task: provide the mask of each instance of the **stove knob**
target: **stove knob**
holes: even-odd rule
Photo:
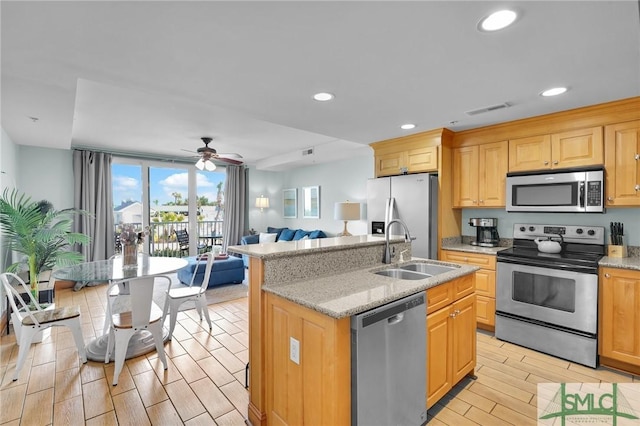
[[[529,229],[530,232],[534,232],[535,231],[535,227],[534,226],[530,226]]]
[[[577,234],[580,235],[584,233],[582,232],[584,232],[582,228],[578,228],[576,231]]]
[[[593,229],[589,229],[591,230],[587,230],[589,231],[587,232],[589,236],[591,236],[595,235],[595,231]]]
[[[523,226],[522,226],[518,229],[522,232],[523,232],[527,229]]]

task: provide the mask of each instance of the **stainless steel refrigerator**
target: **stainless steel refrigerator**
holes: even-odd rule
[[[411,236],[416,238],[412,243],[412,255],[416,257],[437,259],[437,246],[438,176],[434,174],[415,174],[369,179],[367,183],[367,219],[372,234],[384,236],[384,231],[388,222],[393,219],[400,219],[408,226]],[[390,235],[404,235],[400,225],[392,224]]]

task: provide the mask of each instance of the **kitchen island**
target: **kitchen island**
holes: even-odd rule
[[[405,280],[376,275],[376,271],[392,266],[381,263],[386,242],[382,237],[370,235],[229,247],[227,251],[249,255],[249,421],[254,425],[279,424],[349,424],[351,419],[350,316],[432,288],[427,294],[428,314],[447,312],[443,321],[438,322],[436,339],[447,339],[439,349],[448,358],[454,350],[461,350],[460,342],[468,340],[464,347],[470,356],[457,371],[472,372],[475,365],[475,317],[474,272],[477,267],[455,265],[452,271],[418,280]],[[399,237],[390,237],[390,246],[395,255],[391,261],[396,265],[401,255],[410,260],[412,246]],[[455,326],[448,319],[459,315],[469,323],[470,332],[453,334]],[[448,359],[444,386],[451,387],[455,374]],[[299,349],[295,355],[290,350],[293,341]],[[454,307],[463,298],[466,304]],[[427,260],[418,262],[444,264]]]

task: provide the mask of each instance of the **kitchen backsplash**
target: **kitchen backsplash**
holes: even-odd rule
[[[603,214],[539,213],[508,213],[503,209],[462,209],[462,236],[475,236],[476,230],[468,224],[470,218],[498,218],[498,232],[501,239],[513,239],[513,224],[518,223],[525,223],[542,224],[600,226],[605,227],[606,243],[609,244],[609,222],[624,222],[625,236],[625,242],[629,247],[640,246],[640,208],[621,208],[617,209],[609,209]]]

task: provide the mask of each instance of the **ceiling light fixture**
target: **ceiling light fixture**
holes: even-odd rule
[[[212,162],[210,158],[204,155],[202,156],[204,157],[199,158],[197,162],[195,163],[195,167],[200,170],[214,171],[216,169],[216,165]]]
[[[516,20],[517,16],[516,12],[507,9],[495,12],[484,18],[478,23],[478,30],[486,32],[490,32],[500,30],[512,24]]]
[[[540,93],[541,96],[546,97],[556,96],[565,93],[568,89],[565,87],[558,87],[554,88],[548,89]]]
[[[416,128],[416,125],[412,123],[401,124],[400,128],[404,130],[410,130]]]
[[[336,97],[332,94],[327,92],[321,92],[313,95],[314,100],[322,102],[329,101],[335,98]]]

